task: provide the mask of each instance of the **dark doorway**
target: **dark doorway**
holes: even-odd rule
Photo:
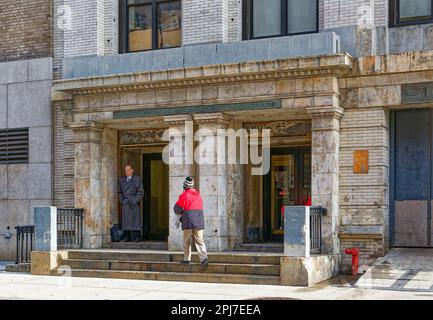
[[[271,150],[271,165],[269,173],[264,177],[263,184],[263,220],[264,241],[282,242],[284,233],[284,215],[283,208],[286,206],[294,206],[311,204],[311,148],[275,148]]]
[[[432,149],[433,131],[432,127],[433,113],[430,109],[396,111],[391,113],[391,134],[390,207],[390,228],[391,244],[396,247],[432,247],[432,201],[433,197],[432,188],[433,183],[432,168]]]
[[[166,241],[169,233],[169,212],[168,167],[162,160],[162,154],[143,154],[143,181],[146,197],[143,206],[143,236],[145,241]]]

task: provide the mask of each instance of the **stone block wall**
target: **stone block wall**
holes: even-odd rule
[[[51,178],[52,168],[52,135],[51,112],[52,60],[51,58],[16,61],[0,63],[0,129],[29,128],[29,162],[25,164],[18,164],[0,165],[0,260],[15,259],[15,249],[16,237],[14,227],[18,225],[33,224],[33,207],[38,206],[50,206],[52,201],[52,182]],[[13,238],[8,240],[4,238],[3,234],[9,225]]]
[[[51,45],[52,43],[52,0],[34,0],[30,1],[24,0],[16,0],[14,1],[0,0],[0,40],[1,44],[0,49],[0,62],[25,59],[29,59],[47,57],[52,55]]]

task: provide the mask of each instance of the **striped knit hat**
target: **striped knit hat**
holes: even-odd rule
[[[194,188],[194,179],[191,177],[187,177],[185,180],[183,185],[184,189],[190,189]]]

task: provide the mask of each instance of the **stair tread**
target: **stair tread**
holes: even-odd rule
[[[67,262],[69,261],[74,262],[109,262],[122,263],[126,263],[157,264],[174,264],[178,265],[181,262],[173,261],[163,261],[141,260],[125,260],[103,259],[105,260],[97,259],[79,259],[73,258],[71,259],[66,259],[62,261]],[[252,263],[232,263],[214,262],[210,261],[209,264],[220,266],[243,266],[266,267],[275,267],[279,265],[274,264]],[[189,265],[200,265],[200,263],[195,263],[193,262]]]
[[[168,274],[189,275],[194,276],[198,274],[194,273],[173,272],[157,271],[149,271],[127,270],[111,270],[91,269],[71,269],[72,272],[77,271],[95,272],[99,272],[106,273],[104,272],[115,273],[138,273],[161,274]],[[279,276],[273,275],[265,275],[245,274],[241,274],[227,273],[223,274],[219,273],[208,273],[205,275],[212,276],[219,276],[223,277],[227,276],[240,277],[244,277],[271,278],[279,278]],[[57,268],[53,270],[58,270]],[[200,275],[204,275],[204,272],[203,274]]]

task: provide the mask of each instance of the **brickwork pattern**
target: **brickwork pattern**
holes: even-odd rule
[[[52,42],[52,5],[50,0],[16,0],[14,1],[0,0],[0,62],[35,58],[50,57],[52,54],[51,46]]]

